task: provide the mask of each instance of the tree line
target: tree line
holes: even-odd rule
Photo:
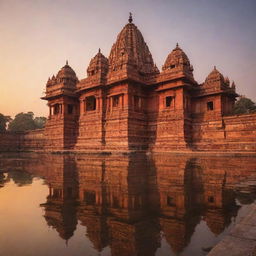
[[[11,131],[15,132],[18,131],[24,131],[31,130],[40,129],[44,127],[46,122],[46,118],[44,117],[34,117],[34,113],[33,112],[29,112],[25,113],[21,112],[22,113],[17,114],[13,120],[10,116],[6,116],[0,113],[0,132]]]
[[[11,131],[22,131],[40,129],[44,127],[46,122],[46,118],[44,117],[34,117],[34,113],[33,112],[29,112],[25,113],[21,112],[22,113],[17,114],[13,120],[10,116],[6,116],[0,113],[0,132]],[[239,114],[252,113],[256,112],[256,104],[250,99],[243,96],[242,96],[236,101],[232,114]]]

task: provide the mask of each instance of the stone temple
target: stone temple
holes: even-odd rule
[[[79,81],[75,72],[67,63],[56,75],[49,79],[46,85],[46,95],[42,98],[48,102],[49,110],[49,116],[44,130],[24,133],[20,141],[20,148],[52,150],[71,150],[95,152],[129,151],[142,150],[154,152],[165,151],[256,151],[256,114],[232,115],[232,111],[237,95],[234,84],[226,78],[214,67],[202,84],[197,83],[193,75],[193,68],[188,57],[178,44],[168,54],[160,71],[155,64],[151,54],[142,34],[135,24],[130,16],[128,22],[121,31],[112,47],[108,58],[103,55],[100,50],[91,60],[87,69],[87,77]]]

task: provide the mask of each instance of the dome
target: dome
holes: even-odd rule
[[[216,81],[223,83],[224,83],[224,78],[222,74],[216,69],[216,66],[214,66],[214,68],[207,77],[205,81],[206,85],[207,83],[218,82]]]
[[[108,59],[101,53],[100,48],[98,52],[93,58],[92,58],[89,65],[87,69],[87,75],[90,76],[94,75],[95,74],[100,73],[104,75],[106,75],[108,71]]]
[[[190,64],[190,62],[187,56],[184,52],[179,46],[177,43],[175,50],[174,48],[171,53],[168,55],[166,60],[162,68],[163,71],[166,70],[175,68],[180,67],[186,67],[187,71],[193,72],[193,68]]]
[[[149,74],[156,73],[156,67],[153,61],[152,56],[147,45],[144,40],[143,36],[137,27],[132,23],[132,18],[130,14],[128,25],[127,23],[117,37],[116,41],[113,45],[108,59],[109,61],[109,72],[120,70],[126,66],[132,67],[141,74]]]
[[[225,77],[225,83],[228,85],[230,85],[230,81],[228,77]]]
[[[76,74],[72,68],[68,65],[68,61],[66,61],[66,65],[61,68],[56,77],[58,79],[65,79],[78,80],[76,76]]]

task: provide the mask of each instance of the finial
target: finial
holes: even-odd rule
[[[216,70],[216,66],[214,66],[214,70]]]
[[[99,47],[98,53],[101,53],[101,49]]]
[[[177,44],[176,42],[176,48],[180,47],[179,46],[178,42]]]
[[[68,65],[68,60],[66,60],[66,65]]]
[[[132,14],[133,13],[129,12],[129,20],[128,18],[129,23],[132,23],[133,19],[132,18]]]

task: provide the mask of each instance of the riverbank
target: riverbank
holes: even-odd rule
[[[228,235],[213,248],[207,256],[256,256],[256,203],[253,203],[250,207],[249,213],[237,224],[234,227]]]

